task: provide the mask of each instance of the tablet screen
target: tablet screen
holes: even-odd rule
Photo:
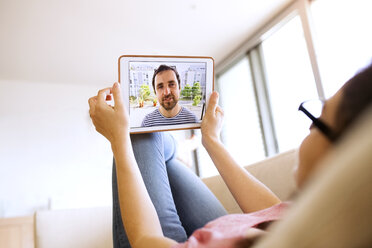
[[[147,132],[194,128],[199,128],[205,109],[207,98],[213,89],[213,60],[209,58],[187,57],[188,58],[176,57],[124,57],[119,64],[120,80],[125,93],[124,98],[129,112],[131,132]]]

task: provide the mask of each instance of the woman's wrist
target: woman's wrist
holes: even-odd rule
[[[218,145],[222,143],[219,138],[220,137],[215,136],[211,136],[205,135],[202,138],[202,142],[203,146],[207,149],[216,145]]]
[[[112,140],[110,141],[112,149],[114,153],[119,150],[120,150],[125,147],[129,147],[131,144],[130,136],[129,132],[125,132],[118,134],[114,136]]]

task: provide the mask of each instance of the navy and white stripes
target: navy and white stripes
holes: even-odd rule
[[[168,118],[163,116],[158,109],[155,110],[149,114],[145,116],[144,120],[142,122],[141,126],[144,127],[160,126],[167,125],[187,124],[190,123],[197,123],[200,121],[191,111],[186,108],[182,106],[181,105],[181,110],[176,116]]]

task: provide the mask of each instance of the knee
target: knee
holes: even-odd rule
[[[168,161],[175,158],[177,153],[177,143],[173,136],[169,133],[165,133],[164,136],[164,152],[165,160]]]
[[[152,154],[154,157],[158,152],[162,156],[164,156],[163,152],[164,148],[163,139],[160,133],[145,133],[143,134],[132,134],[131,137],[131,141],[134,154],[137,160],[140,157],[146,156]]]
[[[151,143],[155,144],[156,143],[161,142],[161,138],[159,133],[143,133],[141,134],[131,134],[130,136],[132,144],[143,143]]]

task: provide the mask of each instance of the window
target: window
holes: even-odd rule
[[[258,113],[248,57],[245,56],[227,70],[218,75],[216,87],[220,95],[219,105],[224,109],[224,123],[221,135],[226,148],[238,163],[242,166],[248,165],[252,163],[265,158],[265,154],[264,143],[262,137],[261,127]],[[198,159],[200,163],[200,176],[205,177],[211,176],[219,174],[204,148],[200,147],[198,150]],[[200,134],[199,130],[196,134]]]
[[[226,146],[229,151],[239,164],[243,165],[247,165],[251,163],[262,159],[265,157],[265,153],[260,124],[252,81],[249,62],[247,57],[244,57],[228,70],[219,76],[218,81],[219,91],[221,96],[220,103],[224,110],[224,126],[222,134],[222,138]]]
[[[298,111],[299,104],[306,100],[332,96],[341,86],[359,70],[371,62],[372,48],[372,34],[369,30],[372,19],[370,12],[372,8],[372,2],[365,0],[295,0],[289,5],[264,25],[244,44],[233,52],[226,60],[216,66],[217,84],[220,88],[221,104],[225,112],[225,124],[222,135],[223,141],[232,155],[240,164],[245,165],[274,154],[298,147],[301,142],[308,132],[309,120],[301,115]]]
[[[197,155],[197,159],[199,176],[204,178],[205,177],[209,177],[214,176],[219,174],[218,171],[214,165],[214,164],[206,150],[202,145],[201,143],[200,143],[196,151]],[[195,133],[199,140],[201,140],[201,130],[197,129],[199,130],[195,130]]]
[[[371,13],[372,5],[372,1],[360,0],[349,1],[343,0],[317,0],[312,3],[311,10],[314,25],[317,54],[324,89],[326,97],[330,97],[350,78],[359,70],[371,62],[372,50],[372,34],[370,31],[370,26],[372,22],[372,17]]]
[[[298,111],[298,106],[302,101],[318,97],[315,83],[308,54],[299,16],[295,16],[277,31],[261,43],[265,72],[266,70],[266,81],[269,100],[272,113],[272,118],[278,146],[278,152],[281,152],[298,147],[300,143],[308,133],[308,122],[302,118],[299,118]]]

